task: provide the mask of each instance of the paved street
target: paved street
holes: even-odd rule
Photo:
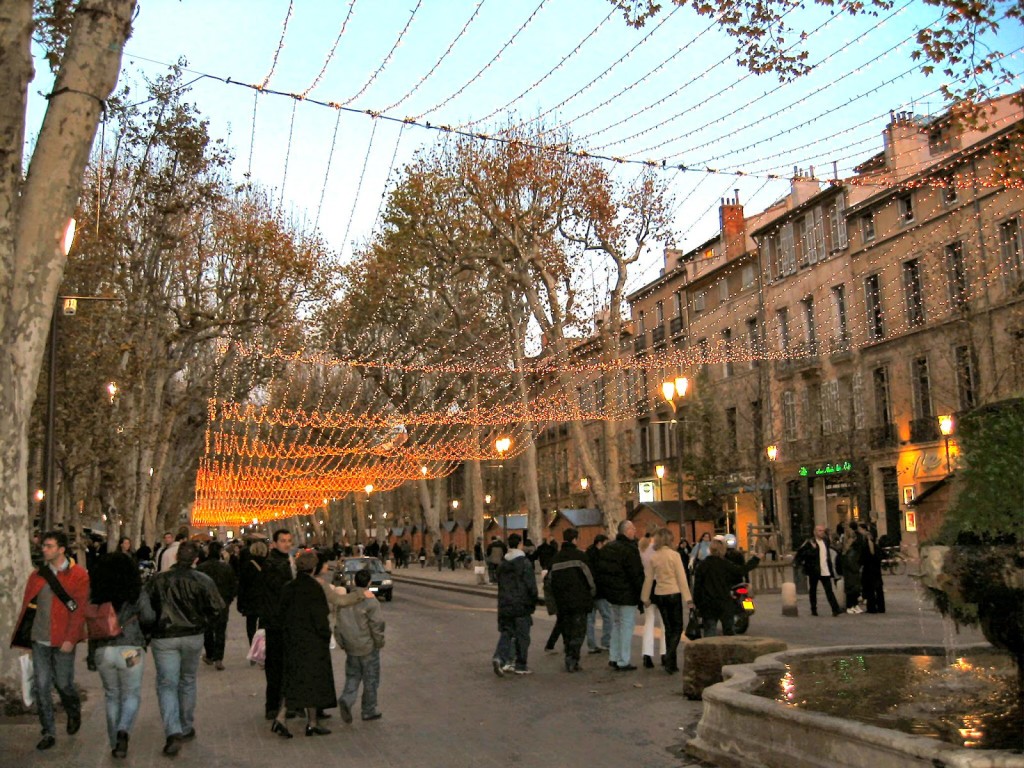
[[[479,768],[483,766],[684,766],[692,763],[679,748],[700,717],[701,705],[682,698],[680,676],[667,677],[660,669],[625,674],[608,671],[604,654],[584,657],[585,674],[568,675],[561,671],[561,656],[544,654],[543,644],[554,620],[539,608],[532,637],[530,677],[495,678],[489,663],[496,639],[493,587],[473,587],[473,573],[411,569],[398,572],[394,602],[383,604],[388,624],[380,704],[383,720],[344,726],[336,715],[326,723],[336,732],[328,737],[302,737],[300,720],[291,721],[297,737],[287,742],[272,734],[263,718],[263,675],[245,661],[244,625],[235,611],[230,625],[226,672],[201,665],[196,725],[198,736],[173,759],[163,757],[152,662],[147,661],[142,710],[133,735],[126,765],[255,766],[298,762],[328,765],[337,762],[373,767],[411,765],[444,768]],[[761,595],[750,633],[780,637],[793,645],[895,642],[943,644],[946,624],[918,598],[909,578],[887,580],[889,612],[881,616],[810,617],[802,595],[800,618],[782,618],[778,595]],[[75,738],[59,734],[57,747],[44,754],[34,750],[39,728],[34,720],[0,722],[0,747],[5,767],[117,765],[106,746],[102,693],[97,674],[86,671],[83,647],[78,654],[77,681],[89,692],[81,731]],[[342,684],[343,656],[339,650],[334,656],[337,686]],[[979,635],[966,632],[957,642],[978,642]],[[639,636],[635,637],[634,659],[639,662]]]

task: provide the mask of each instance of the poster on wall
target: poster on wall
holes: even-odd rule
[[[916,521],[916,510],[907,510],[905,513],[905,527],[907,532],[916,532],[917,528]]]
[[[904,486],[902,490],[903,494],[903,501],[904,505],[909,505],[914,501],[915,497],[915,487],[911,485],[912,486]]]

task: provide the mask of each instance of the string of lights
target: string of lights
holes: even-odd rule
[[[333,44],[327,54],[318,73],[307,88],[302,91],[300,95],[303,99],[310,93],[318,87],[328,68],[334,57],[342,38],[353,15],[357,0],[351,0],[346,14]]]
[[[324,177],[313,228],[315,231],[318,227],[331,169],[342,114],[339,110],[337,114],[336,119],[324,172]]]
[[[406,101],[418,91],[436,72],[451,53],[458,42],[464,37],[473,21],[477,18],[486,0],[479,0],[469,18],[449,44],[447,48],[425,75],[419,78],[415,86],[399,99],[388,106],[384,107],[383,112],[389,112]]]
[[[362,188],[373,147],[376,132],[379,122],[374,120],[370,138],[354,196],[352,205],[342,242],[342,249],[346,248],[348,243],[352,223],[354,219],[356,208],[360,198]]]
[[[265,88],[269,83],[275,72],[280,54],[283,49],[288,28],[294,12],[294,0],[289,1],[278,44],[273,55],[270,68],[258,87],[258,89]]]
[[[400,32],[392,47],[379,65],[370,76],[364,85],[352,96],[342,102],[344,106],[352,103],[367,91],[388,66],[412,25],[417,13],[422,6],[423,0],[417,0],[416,6],[412,10],[406,24]]]
[[[539,4],[510,38],[504,44],[492,58],[467,81],[458,89],[436,105],[412,118],[409,122],[416,122],[446,106],[460,96],[468,88],[476,82],[500,59],[507,49],[511,47],[519,37],[534,20],[549,0],[540,0]]]
[[[594,38],[607,22],[617,13],[617,9],[613,8],[604,19],[599,22],[577,45],[560,59],[551,69],[521,92],[518,96],[484,116],[459,125],[458,128],[465,129],[488,121],[497,115],[505,113],[515,104],[522,100],[525,96],[541,85],[549,78],[564,67],[569,60],[578,54],[589,41]]]

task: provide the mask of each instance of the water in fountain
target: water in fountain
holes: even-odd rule
[[[935,738],[967,748],[1024,751],[1024,715],[1017,692],[1015,667],[1008,655],[994,651],[972,650],[969,656],[957,658],[949,665],[939,656],[888,653],[822,656],[795,660],[787,665],[785,674],[764,679],[756,694],[785,704],[913,734]]]

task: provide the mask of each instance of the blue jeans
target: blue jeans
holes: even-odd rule
[[[95,655],[96,665],[104,688],[108,737],[111,747],[116,746],[116,736],[119,731],[130,733],[136,718],[140,704],[145,655],[142,648],[135,646],[119,646],[111,645],[98,648]]]
[[[59,648],[32,642],[33,665],[35,682],[35,694],[40,722],[44,734],[56,736],[55,719],[52,701],[51,687],[55,686],[62,704],[67,713],[80,713],[81,703],[74,685],[74,671],[75,649],[68,653],[61,652]]]
[[[621,668],[630,665],[632,640],[637,610],[636,605],[621,605],[611,604],[612,624],[612,634],[611,638],[609,660]]]
[[[511,617],[499,615],[498,620],[498,626],[500,634],[494,655],[503,665],[511,661],[514,652],[515,664],[517,669],[527,669],[528,650],[530,643],[530,629],[532,625],[532,616]]]
[[[363,686],[361,705],[361,714],[364,719],[377,714],[377,693],[380,681],[381,671],[380,650],[375,650],[363,656],[347,655],[345,665],[345,685],[338,704],[344,703],[350,711],[355,703],[359,685]]]
[[[722,617],[714,618],[702,617],[702,628],[704,637],[712,637],[721,635],[730,636],[734,635],[734,622],[735,616],[732,610],[730,609],[723,613]],[[722,632],[718,632],[718,623],[721,622]]]
[[[587,644],[590,649],[594,649],[598,647],[596,640],[596,618],[599,612],[602,619],[602,634],[600,647],[606,648],[610,648],[611,637],[612,619],[610,605],[605,599],[594,598],[594,609],[588,614],[587,621]]]
[[[169,737],[189,732],[193,727],[193,720],[196,701],[196,679],[204,638],[203,634],[171,638],[159,638],[152,641],[153,656],[157,675],[157,694],[165,735]]]

